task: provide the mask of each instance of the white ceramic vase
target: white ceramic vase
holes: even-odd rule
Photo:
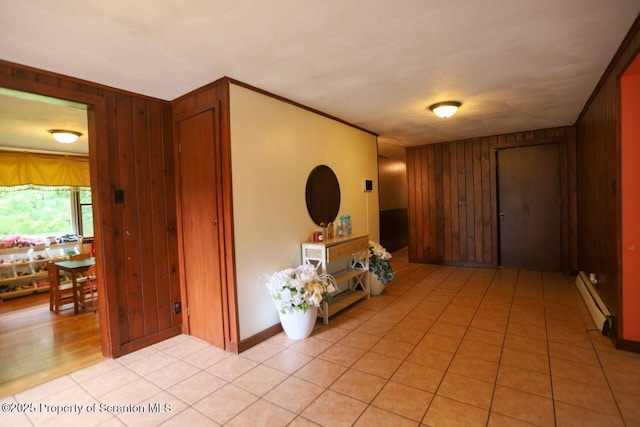
[[[279,312],[280,321],[283,329],[289,338],[297,340],[307,338],[313,330],[317,319],[317,307],[309,307],[305,313],[301,310],[294,310],[288,311],[284,314]]]
[[[370,272],[369,274],[370,294],[370,295],[375,296],[379,295],[383,292],[384,288],[384,284],[378,279],[376,275]]]

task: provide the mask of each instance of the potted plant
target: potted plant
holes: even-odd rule
[[[369,245],[369,259],[370,285],[371,295],[379,295],[384,289],[384,285],[393,279],[395,273],[389,261],[392,256],[386,249],[376,242],[370,240]]]
[[[278,312],[283,329],[288,336],[293,339],[302,339],[310,336],[316,321],[318,308],[322,302],[329,299],[329,293],[335,291],[335,279],[329,275],[319,275],[315,266],[307,263],[294,268],[286,269],[272,274],[268,279],[266,285]]]

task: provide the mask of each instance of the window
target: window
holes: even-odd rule
[[[14,191],[0,191],[0,237],[14,235],[60,235],[70,233],[81,234],[84,238],[93,237],[93,217],[90,187],[60,189],[56,188],[39,187],[22,189]]]
[[[85,237],[94,237],[92,203],[91,192],[90,188],[80,188],[74,192],[75,196],[78,213],[77,217],[78,221],[77,229],[77,233]]]

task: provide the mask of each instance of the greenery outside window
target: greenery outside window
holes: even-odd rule
[[[15,235],[36,235],[47,236],[68,234],[73,233],[81,235],[85,239],[93,237],[93,216],[91,196],[91,191],[89,187],[63,187],[25,186],[18,189],[9,187],[0,187],[0,237]]]
[[[86,238],[94,236],[93,223],[92,197],[90,188],[80,188],[75,191],[76,204],[78,207],[78,216],[77,214],[78,223],[77,234],[79,234]]]

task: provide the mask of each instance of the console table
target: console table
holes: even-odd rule
[[[319,242],[302,242],[302,262],[314,265],[318,270],[319,274],[328,273],[330,264],[339,260],[346,260],[346,268],[332,274],[338,284],[347,282],[347,289],[333,296],[331,303],[323,302],[318,311],[318,316],[322,318],[324,323],[328,324],[329,317],[361,300],[370,297],[368,248],[369,244],[369,235],[352,235],[343,237],[338,237]]]

